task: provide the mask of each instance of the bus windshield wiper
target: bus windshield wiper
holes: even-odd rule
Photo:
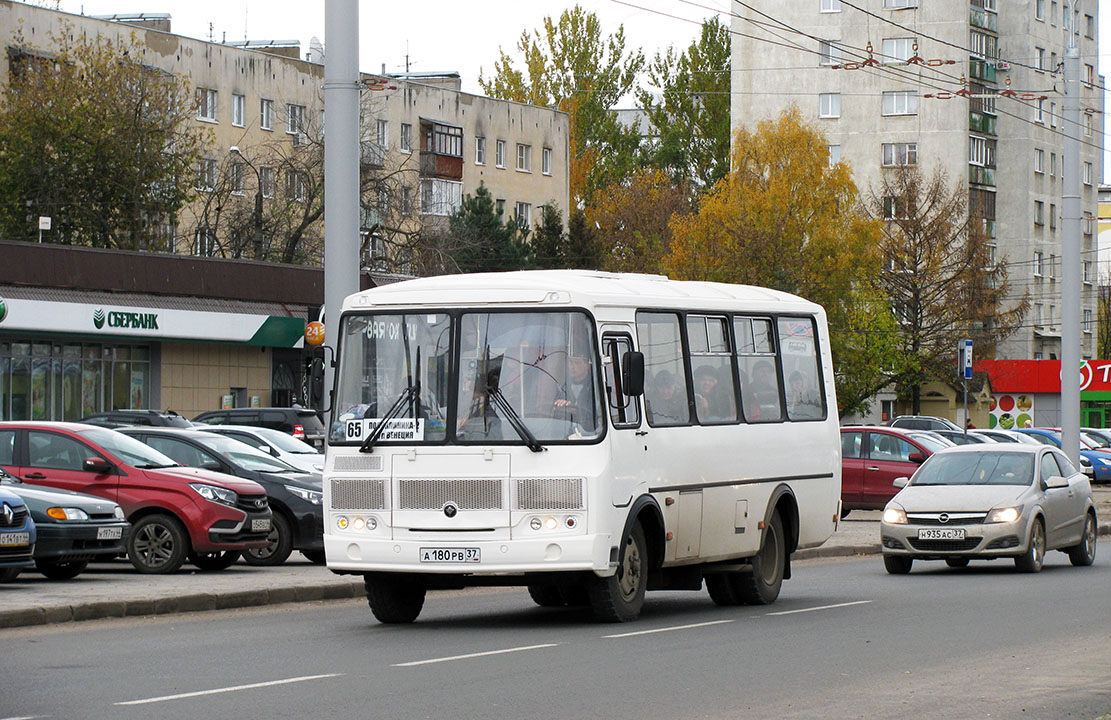
[[[545,449],[523,421],[517,412],[506,399],[497,386],[488,384],[486,388],[486,395],[506,417],[513,428],[532,452],[540,452]]]
[[[413,405],[414,416],[419,413],[419,398],[421,390],[420,377],[420,347],[418,346],[416,352],[416,377],[415,382],[410,374],[409,383],[377,425],[360,446],[359,453],[371,453],[375,444],[388,424],[409,404]],[[414,433],[418,419],[414,417]]]

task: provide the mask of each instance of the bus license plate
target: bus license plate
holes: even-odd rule
[[[10,532],[8,533],[0,533],[0,546],[28,545],[30,542],[30,536],[29,532]]]
[[[480,549],[473,547],[465,547],[463,548],[420,548],[420,562],[425,563],[480,563]]]
[[[251,531],[268,531],[270,528],[271,522],[269,518],[263,518],[261,519],[252,519],[251,524]]]
[[[97,530],[97,540],[116,539],[120,539],[122,536],[122,527],[102,527]]]
[[[918,534],[918,539],[923,540],[962,540],[966,537],[964,528],[932,528],[928,529],[919,529]]]

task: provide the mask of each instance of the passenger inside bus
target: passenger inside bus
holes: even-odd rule
[[[648,395],[646,404],[648,419],[653,425],[674,425],[685,424],[689,422],[689,410],[683,399],[673,373],[666,369],[660,371],[655,375]]]
[[[557,398],[554,402],[556,415],[566,417],[572,422],[578,423],[585,431],[593,433],[597,424],[595,413],[597,405],[594,393],[594,384],[590,375],[591,364],[588,358],[576,355],[569,357],[568,380],[563,397]]]

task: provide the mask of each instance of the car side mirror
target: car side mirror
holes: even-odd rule
[[[1047,489],[1060,488],[1064,488],[1068,487],[1069,483],[1067,479],[1058,475],[1052,475],[1044,481],[1044,487]]]
[[[110,473],[113,469],[113,465],[103,458],[93,456],[86,459],[83,464],[83,469],[88,472],[92,472],[98,474],[105,474]]]
[[[643,353],[636,351],[629,351],[622,356],[622,389],[626,396],[635,397],[644,395],[645,375],[645,363]]]
[[[925,455],[921,452],[915,451],[908,454],[908,461],[915,463],[920,464],[925,461]]]
[[[909,478],[904,476],[902,477],[898,477],[893,480],[893,486],[901,489],[907,486],[909,482]]]
[[[213,460],[209,460],[201,463],[200,468],[203,469],[220,472],[222,468],[219,462]]]

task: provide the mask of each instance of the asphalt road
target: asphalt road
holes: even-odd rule
[[[910,576],[886,576],[879,557],[798,562],[779,602],[770,607],[716,608],[705,593],[651,593],[640,622],[622,625],[598,624],[584,610],[536,608],[522,589],[490,589],[431,594],[421,618],[411,626],[377,625],[363,601],[351,600],[0,630],[0,718],[55,717],[108,718],[529,718],[571,717],[594,718],[1094,718],[1111,710],[1111,626],[1106,623],[1106,598],[1111,597],[1111,559],[1074,569],[1063,554],[1052,553],[1041,575],[1018,575],[1009,561],[952,570],[940,563],[919,563]],[[1103,542],[1099,555],[1111,557],[1111,542]]]

